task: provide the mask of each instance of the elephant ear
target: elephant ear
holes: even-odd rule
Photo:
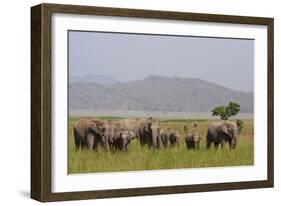
[[[228,128],[226,126],[222,126],[221,131],[222,132],[227,135],[228,135]]]
[[[232,139],[235,134],[236,129],[235,131],[236,125],[234,123],[230,123],[227,128],[228,128],[228,134],[230,135],[231,139]]]
[[[133,131],[129,131],[129,136],[130,140],[137,138],[136,137],[135,133]]]
[[[114,136],[119,138],[119,136],[120,138],[122,134],[122,130],[119,128],[114,127],[113,132]]]
[[[105,127],[103,126],[105,126],[103,122],[96,120],[92,120],[90,125],[90,129],[95,132],[98,133],[103,133],[105,131]]]
[[[94,124],[98,127],[103,127],[104,126],[103,122],[96,120],[92,120],[93,125]]]
[[[94,122],[91,122],[88,129],[92,132],[96,134],[99,134],[100,132],[99,128],[97,126]]]

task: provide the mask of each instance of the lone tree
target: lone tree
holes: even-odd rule
[[[226,106],[219,106],[213,109],[212,111],[212,115],[215,116],[220,116],[220,119],[224,120],[228,120],[230,118],[228,117],[235,116],[240,110],[240,105],[238,103],[232,102],[228,102],[230,103]]]

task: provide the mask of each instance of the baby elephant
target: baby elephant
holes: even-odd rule
[[[120,131],[117,135],[117,136],[114,140],[113,145],[113,149],[116,150],[128,151],[129,145],[131,141],[132,140],[136,138],[136,136],[134,132],[126,130],[124,130]]]
[[[179,134],[178,130],[171,130],[169,127],[167,130],[163,130],[163,128],[160,132],[160,136],[162,143],[164,147],[169,147],[178,146],[179,144]]]
[[[160,132],[160,138],[162,142],[162,144],[166,149],[166,147],[170,147],[170,138],[171,132],[169,127],[167,130],[163,130],[163,128]]]
[[[201,137],[199,133],[198,132],[194,132],[192,133],[187,133],[185,138],[185,142],[188,150],[191,149],[199,150],[199,148]]]
[[[179,146],[180,142],[179,132],[178,129],[176,129],[173,131],[172,132],[170,136],[170,141],[171,147],[175,146]]]

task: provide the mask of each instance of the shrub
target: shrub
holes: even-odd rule
[[[238,129],[238,134],[240,134],[241,133],[244,126],[244,122],[241,120],[236,120],[236,122]]]

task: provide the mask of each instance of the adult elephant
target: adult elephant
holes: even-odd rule
[[[113,150],[114,144],[116,142],[118,134],[118,130],[120,130],[120,129],[117,124],[111,121],[104,121],[104,126],[105,130],[104,135],[105,144],[105,148],[108,152],[108,150]]]
[[[74,126],[73,130],[74,134],[74,140],[76,149],[82,148],[80,149],[82,149],[86,147],[91,150],[95,149],[97,148],[99,144],[104,146],[104,131],[105,131],[103,122],[102,122],[98,120],[87,118],[81,118]]]
[[[210,125],[209,125],[206,137],[206,146],[208,150],[213,142],[214,143],[214,147],[217,149],[219,144],[220,144],[222,148],[226,142],[227,143],[228,142],[230,149],[235,149],[237,144],[238,136],[237,134],[238,130],[237,126],[235,122],[226,121],[222,121],[218,122],[215,122]]]
[[[139,138],[141,146],[147,145],[149,148],[153,147],[154,149],[157,148],[161,148],[163,144],[160,134],[160,125],[159,121],[151,119],[148,121],[140,122],[138,127],[137,136]]]
[[[161,147],[161,143],[159,133],[160,124],[159,121],[155,120],[150,117],[151,118],[133,119],[127,119],[115,120],[115,122],[122,130],[131,131],[135,134],[135,135],[140,141],[141,146],[147,145],[150,147],[157,148]]]

